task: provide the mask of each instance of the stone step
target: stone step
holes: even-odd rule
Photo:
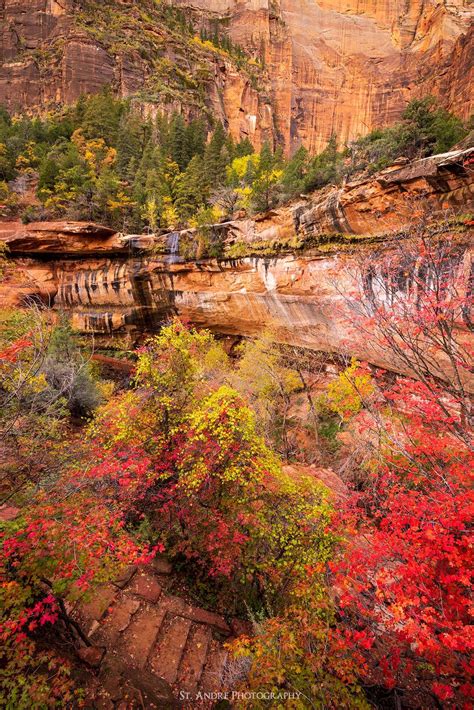
[[[212,637],[212,632],[207,626],[193,624],[184,652],[179,669],[177,681],[177,687],[181,690],[194,694],[197,692],[199,683],[205,666]]]
[[[133,577],[137,570],[137,565],[130,565],[121,569],[118,577],[114,581],[113,579],[113,584],[120,589],[124,589]]]
[[[133,577],[129,586],[127,589],[127,593],[132,593],[154,604],[157,603],[161,595],[161,587],[155,577],[143,571],[138,571]]]
[[[80,603],[73,609],[73,615],[79,622],[86,635],[90,637],[95,633],[100,626],[100,622],[107,612],[114,604],[117,596],[119,592],[118,588],[112,585],[106,585],[95,590],[91,599],[85,603]]]
[[[224,666],[227,660],[228,654],[217,641],[212,640],[210,646],[207,661],[199,685],[199,690],[205,693],[211,693],[227,690],[221,686]]]
[[[224,635],[229,635],[232,633],[230,628],[224,618],[213,612],[208,611],[199,607],[195,607],[187,603],[181,597],[167,596],[162,599],[159,605],[163,604],[170,613],[187,618],[196,623],[211,626]]]
[[[171,574],[173,570],[171,563],[165,557],[158,555],[151,561],[151,566],[155,573],[161,575],[166,575],[166,576]]]
[[[117,641],[122,633],[127,629],[131,622],[132,618],[138,611],[140,607],[140,601],[124,595],[121,595],[95,631],[90,635],[95,643],[99,643],[108,647],[112,647]]]
[[[153,673],[171,684],[175,683],[178,675],[178,671],[191,627],[192,623],[189,619],[179,616],[169,616],[167,619],[160,632],[160,637],[155,648],[150,657],[150,666]]]
[[[121,635],[115,651],[117,655],[122,655],[125,661],[135,668],[145,668],[149,656],[155,644],[157,637],[166,615],[166,611],[161,605],[155,606],[144,602],[141,606],[138,612],[134,614],[131,622],[126,629]]]

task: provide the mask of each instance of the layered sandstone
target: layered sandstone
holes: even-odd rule
[[[264,69],[254,66],[254,77],[222,54],[195,56],[174,41],[162,25],[145,28],[157,37],[156,52],[199,81],[204,93],[204,107],[227,126],[236,139],[248,135],[258,148],[265,139],[278,138],[289,152],[302,143],[314,152],[322,148],[334,132],[342,143],[397,120],[410,98],[434,93],[444,105],[466,119],[473,111],[473,13],[468,0],[301,0],[176,0],[171,4],[183,7],[197,28],[212,28],[217,23],[258,62],[264,61]],[[145,105],[150,97],[153,110],[179,110],[190,116],[203,109],[191,90],[168,91],[166,79],[158,87],[152,83],[157,68],[136,48],[139,32],[135,26],[126,52],[127,37],[119,45],[99,39],[93,23],[82,25],[76,21],[83,4],[80,0],[2,0],[0,7],[0,101],[16,111],[74,101],[82,93],[92,93],[111,83],[120,95],[137,95]],[[117,11],[136,4],[131,0],[117,4]]]
[[[127,246],[118,236],[114,229],[101,225],[83,222],[36,222],[24,225],[19,222],[12,222],[8,223],[0,223],[0,238],[6,245],[11,254],[71,254],[122,253],[127,251]]]
[[[382,366],[403,371],[403,365],[395,360],[390,352],[376,348],[364,329],[358,328],[355,319],[361,298],[394,299],[408,297],[410,285],[421,274],[430,277],[423,259],[402,257],[399,247],[393,249],[394,274],[386,274],[384,251],[368,245],[353,252],[301,255],[290,254],[272,259],[249,257],[234,261],[170,264],[163,260],[143,257],[131,258],[87,258],[77,261],[55,259],[46,265],[23,259],[16,264],[16,283],[7,281],[8,293],[16,292],[19,305],[28,296],[53,306],[56,310],[70,313],[73,325],[81,331],[109,337],[155,331],[167,319],[177,314],[187,321],[223,334],[253,336],[270,328],[277,340],[315,350],[336,353],[347,352]],[[467,288],[467,279],[473,265],[473,251],[466,235],[459,241],[457,261],[453,265],[453,278]],[[469,318],[466,313],[466,322],[459,324],[462,339],[469,339]],[[377,293],[370,291],[369,273],[377,275]]]
[[[225,230],[228,244],[247,244],[247,250],[240,253],[260,254],[262,245],[272,252],[271,245],[281,250],[298,238],[300,244],[317,245],[323,248],[357,242],[363,237],[382,240],[392,233],[415,227],[419,219],[446,217],[468,212],[474,205],[474,147],[390,167],[372,176],[346,183],[340,187],[332,187],[318,191],[299,202],[247,220],[237,220],[218,227],[220,231]]]
[[[374,298],[369,286],[374,273],[378,275],[377,298],[391,299],[408,296],[411,283],[428,268],[418,256],[400,258],[400,242],[408,225],[416,225],[415,214],[435,222],[452,206],[448,216],[467,211],[474,205],[471,163],[473,148],[390,168],[371,179],[314,194],[305,202],[283,208],[260,218],[236,221],[217,226],[228,245],[242,244],[250,256],[225,260],[181,261],[174,256],[154,256],[148,249],[151,237],[113,234],[109,229],[86,223],[41,223],[29,225],[3,225],[0,235],[9,245],[13,263],[0,285],[2,303],[20,306],[32,300],[69,313],[74,326],[81,331],[109,337],[128,336],[134,340],[142,334],[156,331],[165,320],[177,314],[190,321],[219,333],[254,336],[270,327],[279,341],[327,352],[347,352],[387,367],[402,369],[388,352],[375,352],[365,332],[354,327],[354,313],[360,298]],[[467,289],[472,268],[472,232],[465,220],[460,232],[446,224],[441,233],[458,244],[451,276]],[[393,250],[396,273],[389,276],[384,270],[384,252]],[[275,245],[274,256],[257,257],[259,241]],[[308,248],[298,251],[288,249],[288,237],[305,240]],[[469,338],[470,316],[466,313],[464,322],[459,324],[463,337]]]

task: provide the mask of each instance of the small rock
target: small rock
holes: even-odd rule
[[[113,584],[121,589],[123,589],[130,581],[134,575],[137,569],[137,566],[131,565],[123,569],[123,570],[119,576],[116,580],[114,580]]]
[[[93,668],[98,668],[100,665],[104,657],[106,651],[105,648],[92,646],[90,647],[84,647],[78,650],[78,654],[81,660],[88,665]]]
[[[94,620],[91,625],[87,635],[88,635],[88,637],[92,636],[97,630],[100,626],[100,623],[96,620]]]
[[[167,575],[171,574],[172,570],[172,566],[170,562],[166,558],[162,557],[155,557],[152,562],[152,565],[155,572],[159,574]]]
[[[152,603],[156,603],[161,595],[161,587],[153,576],[144,573],[137,573],[134,577],[130,586],[129,591]]]
[[[20,513],[20,509],[12,506],[2,505],[4,506],[0,506],[0,522],[8,522],[15,519]]]

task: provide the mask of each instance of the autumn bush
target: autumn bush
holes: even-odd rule
[[[0,684],[0,702],[7,707],[61,707],[78,699],[74,683],[70,680],[71,667],[55,651],[46,628],[52,624],[58,625],[61,633],[77,642],[87,642],[67,614],[65,603],[75,601],[92,592],[96,585],[113,578],[124,565],[142,560],[153,551],[133,535],[130,524],[135,501],[147,486],[146,466],[128,456],[127,465],[118,458],[108,460],[105,467],[93,466],[88,452],[78,444],[73,453],[82,460],[78,468],[67,454],[62,459],[59,445],[55,450],[54,468],[44,468],[49,458],[29,461],[34,476],[15,475],[7,488],[2,480],[2,497],[4,501],[14,500],[20,507],[16,516],[0,524],[0,625],[2,678]],[[0,366],[1,422],[5,444],[29,445],[26,430],[19,430],[14,421],[41,423],[50,427],[45,440],[50,446],[53,442],[52,422],[61,423],[62,412],[40,405],[40,413],[30,407],[36,393],[44,390],[45,382],[42,367],[46,351],[39,348],[38,335],[33,332],[10,342],[0,350]],[[135,477],[128,487],[127,467],[133,470]],[[29,431],[30,441],[35,441],[36,431]]]
[[[462,263],[462,243],[421,235],[417,240],[389,252],[379,271],[368,265],[370,287],[359,295],[355,323],[364,333],[371,332],[374,352],[387,347],[416,378],[399,377],[392,383],[382,375],[371,379],[371,386],[378,395],[361,397],[359,410],[351,410],[351,424],[359,422],[360,439],[366,437],[365,482],[355,499],[358,531],[336,573],[334,585],[339,589],[341,615],[373,636],[374,643],[366,682],[383,684],[403,694],[418,693],[417,702],[428,706],[469,707],[472,696],[470,656],[472,651],[471,581],[472,555],[469,527],[472,510],[473,435],[470,396],[467,376],[471,369],[471,346],[465,332],[465,316],[472,306],[472,296],[458,276]],[[348,382],[361,394],[356,372],[351,374]]]
[[[231,644],[239,688],[267,693],[290,690],[296,694],[287,707],[368,708],[383,696],[388,703],[419,707],[469,708],[472,703],[471,545],[473,445],[469,388],[470,346],[464,332],[470,297],[456,276],[462,264],[458,244],[423,238],[398,256],[392,251],[379,271],[369,263],[363,292],[356,294],[353,325],[371,336],[373,349],[390,348],[411,373],[394,377],[352,358],[334,377],[319,400],[313,400],[307,374],[321,375],[321,361],[272,342],[270,335],[239,347],[234,361],[210,332],[190,327],[175,319],[137,350],[133,387],[110,391],[107,399],[88,407],[89,420],[78,436],[60,446],[72,411],[63,388],[47,373],[51,351],[80,366],[87,361],[68,329],[35,328],[35,319],[12,317],[4,323],[0,356],[1,427],[22,453],[27,446],[29,424],[35,454],[6,491],[6,499],[18,505],[18,515],[1,525],[1,569],[3,698],[12,697],[18,707],[53,706],[81,701],[69,666],[58,653],[53,637],[66,637],[76,646],[86,642],[67,613],[67,603],[91,597],[97,585],[117,577],[124,564],[148,562],[156,551],[165,551],[194,594],[229,614],[247,616],[254,630]],[[291,461],[291,448],[284,445],[287,414],[293,395],[306,397],[315,438],[325,422],[335,423],[333,458],[349,487],[334,497],[310,469],[303,476],[282,467],[281,454]],[[58,393],[46,408],[35,405],[47,387]],[[261,707],[256,698],[242,707]],[[39,423],[49,427],[46,437]]]
[[[260,434],[257,418],[240,393],[225,381],[230,378],[230,363],[222,348],[208,332],[189,329],[176,320],[149,342],[139,353],[136,371],[136,389],[134,393],[126,393],[101,409],[91,427],[91,435],[109,450],[120,445],[124,451],[143,446],[150,458],[155,484],[151,500],[153,523],[171,555],[185,561],[202,580],[210,578],[228,592],[227,603],[245,612],[245,603],[261,607],[266,603],[277,604],[309,563],[330,557],[334,537],[328,528],[332,513],[330,497],[324,486],[309,478],[296,482],[283,473],[280,462]],[[243,380],[240,372],[236,381]]]
[[[472,361],[470,339],[465,335],[466,315],[472,307],[472,296],[458,275],[462,265],[462,244],[423,235],[388,252],[377,268],[367,262],[360,267],[368,276],[360,293],[354,293],[353,325],[372,345],[375,360],[378,352],[389,349],[415,378],[390,376],[354,360],[327,388],[322,405],[340,417],[338,437],[344,447],[336,453],[354,492],[338,504],[339,515],[331,520],[331,529],[341,535],[327,566],[316,575],[308,565],[306,579],[296,584],[279,613],[255,624],[255,636],[242,638],[233,645],[234,654],[251,665],[243,686],[255,690],[298,689],[302,695],[289,706],[367,707],[380,702],[411,707],[469,708],[472,703],[472,546],[471,542],[473,447],[471,399],[467,383]],[[359,471],[348,471],[347,462]]]

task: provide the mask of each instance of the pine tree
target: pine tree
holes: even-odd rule
[[[235,157],[242,157],[254,153],[254,148],[249,138],[246,137],[238,142],[236,146],[235,151]]]
[[[332,135],[325,149],[311,160],[308,169],[304,182],[306,191],[317,189],[332,182],[336,182],[339,176],[341,167],[342,156],[337,149],[337,140],[335,135]]]
[[[305,185],[305,176],[308,168],[309,154],[307,150],[303,145],[299,148],[285,166],[282,182],[282,188],[283,190],[282,199],[290,199],[304,191]]]
[[[171,122],[170,133],[170,152],[172,160],[177,163],[181,172],[185,169],[190,159],[188,146],[187,145],[187,132],[184,120],[181,114],[174,116]]]
[[[206,145],[206,135],[207,133],[205,123],[201,118],[190,122],[186,128],[185,139],[185,148],[184,152],[186,157],[188,163],[194,155],[198,155],[203,156]]]
[[[226,135],[222,123],[218,122],[204,155],[204,167],[206,184],[211,187],[216,187],[224,182],[226,167],[228,163],[228,154],[226,155],[223,150],[226,142]]]
[[[83,110],[83,116],[81,126],[86,137],[90,139],[102,138],[108,145],[115,146],[121,117],[125,107],[125,103],[115,99],[109,87],[106,87],[101,93],[86,99]]]
[[[189,163],[186,169],[179,177],[175,203],[180,219],[186,221],[195,214],[202,205],[204,205],[208,196],[208,190],[204,182],[203,165],[203,160],[200,155],[195,155]]]
[[[272,207],[277,201],[276,197],[277,187],[283,174],[282,167],[283,160],[281,149],[273,153],[270,144],[267,140],[262,147],[260,154],[255,178],[252,184],[252,203],[254,208],[258,211],[266,211]]]
[[[117,169],[121,177],[129,181],[133,180],[134,174],[131,163],[133,158],[133,165],[135,168],[142,155],[151,135],[151,126],[146,122],[135,112],[130,111],[122,115],[118,129],[116,146],[117,152]]]

